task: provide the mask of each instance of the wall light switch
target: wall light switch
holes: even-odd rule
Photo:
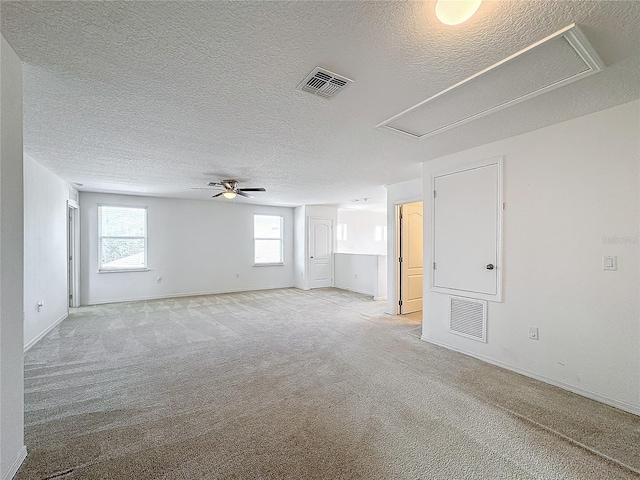
[[[617,271],[617,256],[604,256],[603,259],[603,270]]]

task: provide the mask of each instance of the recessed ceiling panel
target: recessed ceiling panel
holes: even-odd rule
[[[604,65],[577,26],[573,24],[560,31],[423,101],[378,125],[385,128],[416,138],[428,137],[463,124],[590,75],[603,69]]]

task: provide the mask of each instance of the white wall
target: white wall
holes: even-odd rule
[[[640,102],[637,101],[526,134],[424,163],[424,189],[430,191],[430,174],[443,169],[501,155],[505,155],[504,172],[504,303],[488,303],[488,343],[484,344],[449,333],[447,329],[447,296],[430,292],[426,280],[423,338],[569,389],[640,415],[640,310],[639,306],[640,270],[638,237],[640,212]],[[602,271],[603,255],[618,255],[618,271]],[[425,195],[425,226],[431,227],[431,195]],[[539,327],[539,341],[528,340],[529,326]],[[425,253],[431,254],[431,235],[425,235]],[[425,262],[428,266],[432,259],[425,255]]]
[[[3,480],[12,478],[26,455],[24,443],[23,356],[23,193],[22,87],[22,63],[4,37],[0,35],[0,476]]]
[[[67,203],[71,186],[26,154],[24,160],[24,339],[26,350],[33,345],[68,315],[67,226]],[[45,303],[38,312],[38,301]]]
[[[381,241],[376,241],[375,236],[375,229],[376,225],[387,226],[387,214],[383,211],[378,212],[374,211],[342,209],[338,209],[337,214],[337,222],[343,224],[347,224],[347,240],[343,241],[337,240],[337,252],[342,253],[353,253],[383,255],[387,255],[387,242],[383,240]]]
[[[387,313],[391,314],[395,314],[398,300],[397,295],[396,279],[397,275],[396,268],[396,258],[397,228],[395,216],[396,205],[418,201],[422,201],[423,197],[423,178],[415,179],[395,184],[387,185],[387,223],[388,227],[387,258]]]
[[[244,204],[240,201],[226,202],[221,199],[201,201],[80,192],[81,225],[81,304],[89,304],[164,297],[290,287],[294,286],[293,235],[293,209]],[[97,204],[148,206],[148,272],[98,273],[97,232]],[[283,266],[253,266],[253,217],[254,213],[283,215],[285,229]]]
[[[380,255],[356,254],[342,253],[336,253],[334,257],[335,259],[335,287],[360,293],[373,296],[375,301],[386,297],[386,284],[387,276],[386,255]]]

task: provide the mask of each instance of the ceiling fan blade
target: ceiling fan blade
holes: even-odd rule
[[[191,190],[211,190],[214,188],[210,187],[190,187]]]
[[[220,187],[223,185],[219,182],[209,182],[208,181],[207,186],[214,187]]]
[[[226,193],[225,192],[221,192],[217,194],[212,196],[211,198],[215,198],[220,196],[224,194],[222,193]]]
[[[244,191],[239,189],[239,190],[236,191],[237,194],[244,197],[250,198],[254,198],[255,196],[244,192]]]
[[[266,192],[266,189],[264,188],[240,188],[242,189],[238,189],[238,191],[245,191],[245,192],[249,191],[262,192]]]

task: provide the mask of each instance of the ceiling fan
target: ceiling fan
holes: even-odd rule
[[[246,192],[266,192],[265,188],[238,188],[238,180],[223,180],[219,182],[208,182],[206,187],[223,188],[224,191],[212,196],[212,198],[223,196],[227,199],[233,199],[238,195],[249,198],[253,198],[256,196]],[[192,189],[210,189],[205,187],[192,187]]]

